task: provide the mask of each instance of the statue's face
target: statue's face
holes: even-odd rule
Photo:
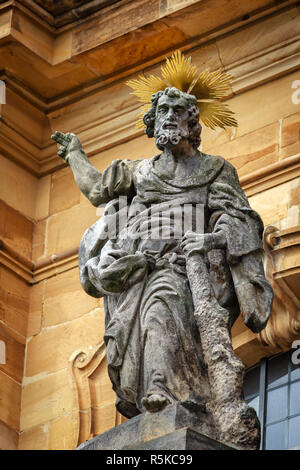
[[[171,146],[178,145],[181,140],[189,137],[189,116],[187,100],[183,97],[170,97],[166,95],[162,95],[157,102],[154,134],[158,148],[162,149],[167,146]]]

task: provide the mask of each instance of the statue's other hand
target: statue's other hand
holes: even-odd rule
[[[70,153],[76,150],[82,150],[82,147],[80,141],[76,135],[72,133],[64,133],[57,131],[51,137],[54,141],[61,145],[58,151],[58,155],[64,160],[68,163]]]
[[[218,248],[223,248],[226,244],[226,240],[223,232],[220,231],[216,233],[198,233],[190,231],[187,231],[184,236],[181,243],[181,247],[183,251],[186,256],[190,256],[197,253],[203,254],[208,252],[213,249]]]
[[[181,243],[181,247],[183,251],[186,256],[190,256],[197,253],[203,254],[212,249],[211,243],[211,239],[212,235],[210,234],[202,234],[190,231],[187,231],[184,236]]]

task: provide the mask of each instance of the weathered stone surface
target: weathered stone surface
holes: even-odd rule
[[[298,72],[294,72],[277,80],[271,81],[263,86],[259,86],[251,90],[247,91],[242,95],[235,96],[228,103],[233,111],[235,112],[239,123],[236,136],[238,137],[246,134],[287,117],[295,113],[296,107],[292,100],[292,94],[296,90],[292,88],[292,83],[299,78]],[[251,106],[251,113],[249,113],[249,103],[255,103],[260,104]]]
[[[211,416],[203,412],[200,407],[196,408],[188,403],[175,403],[177,404],[167,406],[164,410],[154,413],[147,412],[137,416],[118,426],[80,445],[77,450],[100,450],[137,449],[143,444],[171,433],[182,428],[189,427],[205,435],[214,436],[215,431],[213,425]]]
[[[0,449],[3,450],[16,450],[18,446],[18,442],[19,438],[18,432],[12,429],[6,425],[1,421],[0,422]]]
[[[46,218],[49,214],[50,193],[51,183],[51,174],[43,177],[38,180],[37,189],[36,200],[36,204],[35,219],[38,221]]]
[[[25,338],[6,326],[0,322],[0,341],[3,341],[5,345],[5,354],[6,364],[0,364],[0,370],[1,370],[10,377],[20,383],[22,382],[24,366],[25,346]]]
[[[0,266],[0,320],[4,322],[9,327],[25,337],[26,335],[28,311],[29,311],[29,290],[30,288],[26,282],[21,279],[12,272],[4,267]]]
[[[89,206],[88,211],[86,207],[81,207],[79,204],[69,209],[54,214],[48,221],[46,256],[56,253],[60,253],[68,250],[77,247],[80,240],[80,236],[87,226],[96,221],[98,217],[97,218],[96,208]],[[65,236],[65,231],[68,226],[72,228],[68,233],[68,237]]]
[[[300,113],[297,113],[284,119],[283,118],[282,127],[281,150],[281,158],[286,158],[298,154],[300,150]]]
[[[299,224],[299,208],[297,204],[295,204],[295,194],[298,194],[299,188],[299,178],[297,178],[250,197],[249,199],[253,208],[259,210],[263,221],[266,226],[271,224],[279,226],[281,228],[285,228],[288,226],[295,226]]]
[[[76,429],[76,423],[74,422],[74,418],[71,413],[70,415],[54,418],[49,424],[49,435],[48,450],[74,450],[74,436]]]
[[[91,311],[99,306],[97,300],[87,296],[82,290],[80,283],[79,275],[77,269],[73,269],[46,280],[44,294],[43,317],[43,326],[53,326],[78,318]]]
[[[32,258],[33,262],[38,262],[41,258],[45,257],[45,251],[46,233],[47,221],[45,220],[41,220],[35,224],[33,232],[32,245]]]
[[[14,163],[5,158],[1,155],[0,191],[0,199],[6,201],[8,205],[23,214],[30,219],[35,219],[35,207],[37,183],[37,178],[36,178],[26,171],[19,167]],[[21,187],[23,191],[19,191]]]
[[[51,181],[50,204],[49,211],[51,215],[74,206],[80,202],[80,192],[75,182],[71,172],[69,168],[65,168],[58,171],[52,176]]]
[[[22,390],[21,385],[4,373],[5,372],[0,371],[0,381],[1,385],[0,392],[0,401],[1,405],[0,410],[0,420],[11,428],[15,430],[19,430],[19,419],[21,407],[21,392]]]
[[[107,372],[107,361],[105,357],[101,364],[92,375],[89,387],[90,394],[93,407],[98,408],[108,406],[115,402],[115,396],[113,391],[111,385]],[[110,419],[114,419],[114,412],[112,418]],[[109,428],[113,426],[113,424],[108,427]],[[105,420],[102,421],[105,422]]]
[[[24,431],[30,428],[47,422],[53,419],[71,412],[72,406],[72,391],[69,373],[67,368],[56,373],[47,375],[44,372],[41,377],[30,383],[25,380],[22,395],[22,410],[20,422],[20,430]]]
[[[0,227],[0,235],[1,239],[16,250],[25,257],[30,258],[31,254],[31,246],[34,224],[25,217],[17,210],[13,209],[2,201],[0,201],[1,222]],[[2,199],[7,200],[7,195],[3,195]],[[12,192],[11,187],[7,187],[7,191]],[[3,168],[2,161],[1,162],[1,168]],[[2,185],[1,187],[2,191],[4,189]],[[18,184],[22,186],[22,183]]]
[[[21,432],[19,437],[18,450],[48,450],[49,427],[48,423],[38,426],[36,426],[26,431]]]
[[[92,410],[92,420],[93,424],[92,429],[93,435],[100,435],[105,432],[114,427],[116,423],[115,422],[116,409],[115,406],[115,398],[112,390],[110,390],[110,402],[107,401],[102,405],[98,407],[92,407],[91,412]]]
[[[240,137],[233,138],[231,141],[229,136],[227,142],[217,145],[208,146],[208,142],[204,144],[203,148],[214,154],[223,156],[237,169],[239,176],[245,175],[277,162],[279,158],[279,129],[280,131],[279,121],[270,125],[254,131]]]
[[[85,315],[72,322],[67,322],[57,326],[44,329],[39,335],[33,337],[28,341],[27,350],[27,359],[25,376],[30,377],[43,372],[54,372],[64,368],[74,350],[74,340],[77,345],[77,349],[89,345],[93,346],[98,343],[103,336],[104,325],[103,310],[97,309],[90,314]],[[53,354],[53,351],[59,351],[59,354]]]
[[[27,328],[27,336],[30,337],[35,335],[39,333],[41,329],[44,294],[45,285],[44,281],[32,286],[30,290],[30,295],[29,310]]]
[[[299,28],[299,13],[296,7],[288,11],[284,12],[279,15],[275,15],[265,21],[263,29],[260,23],[256,23],[247,27],[247,32],[243,29],[228,37],[218,41],[218,46],[221,60],[224,66],[228,66],[250,56],[258,52],[274,46],[274,43],[288,40],[298,34]]]

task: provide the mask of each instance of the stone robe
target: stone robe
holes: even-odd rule
[[[271,309],[271,294],[270,287],[264,276],[261,260],[263,223],[257,213],[251,209],[239,183],[237,173],[233,166],[222,158],[210,156],[202,153],[200,157],[200,168],[187,178],[173,178],[169,173],[159,173],[154,165],[159,155],[149,160],[135,161],[114,161],[104,172],[101,179],[93,189],[93,196],[100,203],[107,203],[103,217],[84,233],[79,250],[79,265],[81,282],[86,292],[95,297],[105,296],[105,337],[109,375],[117,396],[117,409],[129,418],[143,411],[142,398],[157,393],[165,396],[171,401],[186,401],[206,405],[210,395],[206,366],[202,360],[201,341],[193,317],[193,302],[185,268],[185,258],[180,247],[181,238],[176,238],[169,225],[168,211],[189,204],[193,207],[203,206],[203,229],[204,233],[222,231],[226,234],[227,247],[223,250],[215,248],[207,254],[206,261],[215,295],[219,303],[230,312],[229,330],[240,312],[253,331],[259,331],[266,323]],[[129,213],[124,227],[119,227],[109,241],[104,235],[122,213],[119,196],[127,196],[130,203]],[[159,239],[154,237],[155,227],[150,227],[150,237],[143,236],[151,215],[152,220],[159,219],[164,227],[171,231],[171,236]],[[249,307],[254,294],[260,308]],[[250,299],[244,294],[249,291]]]

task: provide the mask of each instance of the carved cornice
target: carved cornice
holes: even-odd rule
[[[0,149],[4,156],[20,165],[39,177],[55,171],[64,166],[56,154],[56,147],[48,141],[40,145],[24,131],[23,136],[20,127],[17,133],[15,127],[14,116],[7,117],[4,109],[4,114],[1,118],[0,125],[0,134],[1,140]],[[138,106],[137,102],[120,111],[114,113],[104,114],[98,119],[91,113],[91,121],[88,121],[89,113],[85,112],[85,122],[70,130],[79,136],[84,143],[86,153],[90,156],[134,138],[143,133],[135,127]],[[255,60],[253,56],[246,65],[243,61],[244,74],[234,80],[233,87],[235,93],[239,93],[258,86],[265,81],[289,72],[300,65],[300,52],[287,59],[276,61],[270,52],[268,58],[270,62],[267,67],[259,68],[262,50]],[[23,88],[13,76],[6,76],[2,74],[1,78],[7,81],[7,86],[22,96],[38,109],[49,116],[50,120],[57,110],[66,108],[66,115],[70,104],[92,94],[96,96],[108,84],[109,80],[96,83],[85,87],[84,91],[78,90],[58,99],[46,101],[28,90]],[[289,159],[241,178],[241,179],[249,196],[267,188],[288,180],[294,175],[299,176],[298,154],[293,159]],[[257,68],[248,75],[247,67],[254,69],[257,58]],[[298,38],[293,44],[300,48],[300,42]],[[231,68],[227,68],[228,72],[232,72]],[[90,128],[94,132],[87,132]],[[233,70],[237,67],[235,63]]]
[[[0,240],[0,264],[4,266],[29,284],[32,285],[66,271],[78,267],[78,248],[66,251],[59,254],[54,254],[47,258],[43,259],[36,263],[26,258],[6,243]]]
[[[33,263],[1,240],[0,241],[0,264],[4,266],[18,276],[30,284],[32,283],[33,270]]]
[[[13,8],[21,11],[32,17],[36,22],[41,24],[54,34],[58,34],[64,31],[75,28],[85,23],[89,24],[92,21],[97,18],[105,17],[107,24],[116,13],[120,16],[133,6],[138,14],[145,5],[142,0],[66,0],[55,1],[50,7],[50,2],[42,0],[7,0],[1,8],[4,9]],[[152,0],[150,5],[152,10],[152,21],[183,9],[187,9],[190,6],[203,3],[203,0],[173,0],[170,2],[163,2],[160,0]],[[266,10],[271,13],[286,6],[292,5],[298,3],[294,0],[282,0],[278,6],[275,2],[266,0],[257,10],[252,11],[249,4],[249,17],[244,16],[242,19],[243,24],[247,23],[252,21],[253,17],[256,19],[263,15]]]
[[[261,169],[240,177],[240,182],[243,189],[248,197],[280,184],[300,176],[300,153],[278,162],[265,167]]]
[[[33,277],[32,283],[34,284],[74,268],[78,268],[78,248],[66,251],[59,254],[55,254],[38,262],[34,264],[32,273]]]
[[[232,85],[233,94],[238,94],[278,77],[291,72],[299,68],[300,48],[300,35],[260,50],[226,66],[221,64],[222,68],[230,73],[234,78]],[[8,87],[15,91],[38,108],[48,114],[56,110],[96,93],[110,85],[121,81],[123,82],[139,73],[150,73],[165,62],[165,56],[172,50],[163,50],[154,57],[146,57],[142,62],[131,65],[110,75],[99,77],[89,81],[85,81],[84,86],[69,88],[67,92],[59,94],[51,98],[46,98],[36,92],[35,87],[25,86],[19,79],[17,75],[3,68],[1,72],[1,79],[5,81]],[[193,53],[193,51],[213,42],[217,43],[227,34],[239,29],[237,25],[229,30],[226,26],[200,39],[188,39],[183,45],[178,45],[185,54]],[[11,37],[5,44],[5,47],[15,43]]]
[[[96,117],[94,113],[90,113],[88,105],[89,98],[100,102],[105,90],[110,86],[113,94],[116,86],[120,86],[129,78],[143,71],[150,73],[162,63],[168,51],[158,51],[155,57],[146,57],[142,62],[129,65],[125,68],[112,74],[85,82],[84,85],[72,88],[51,98],[46,98],[37,93],[31,86],[25,86],[15,73],[4,71],[0,74],[0,78],[6,81],[7,87],[33,106],[43,114],[45,121],[54,122],[56,114],[63,112],[67,117],[75,103],[80,103],[80,109],[83,115],[82,124],[69,129],[79,135],[83,142],[87,153],[90,156],[134,138],[142,133],[135,128],[138,103],[133,100],[128,100],[128,106],[119,111],[113,114],[111,109],[99,109],[100,116]],[[255,52],[223,68],[234,75],[233,88],[233,94],[239,94],[273,79],[286,74],[300,67],[300,37],[296,36]],[[3,155],[17,163],[39,177],[55,171],[64,165],[56,155],[56,147],[46,138],[36,139],[28,134],[16,121],[16,116],[7,116],[3,107],[3,113],[0,124],[0,149]],[[200,37],[187,39],[181,48],[184,52],[189,53],[213,42],[217,44],[225,36],[239,28],[239,22],[230,24],[226,24]],[[251,22],[264,17],[280,8],[292,5],[296,2],[287,1],[266,10],[262,10],[251,16]],[[256,193],[264,187],[264,178],[258,188],[254,180],[245,184],[249,195]],[[18,3],[7,2],[1,6],[2,10]],[[288,178],[288,171],[282,171],[282,178]],[[268,176],[267,188],[272,184],[272,178]],[[241,23],[246,29],[248,19]],[[44,46],[47,51],[52,40],[48,44]],[[11,36],[11,45],[15,39]],[[43,60],[47,60],[47,56],[43,56]],[[124,4],[118,1],[116,5]],[[298,170],[294,168],[296,175]],[[274,184],[276,184],[276,174]]]
[[[59,2],[51,0],[23,0],[22,4],[37,15],[42,17],[47,23],[57,29],[75,23],[86,18],[86,16],[90,16],[97,13],[102,14],[104,9],[117,3],[125,3],[121,0],[60,0]]]

